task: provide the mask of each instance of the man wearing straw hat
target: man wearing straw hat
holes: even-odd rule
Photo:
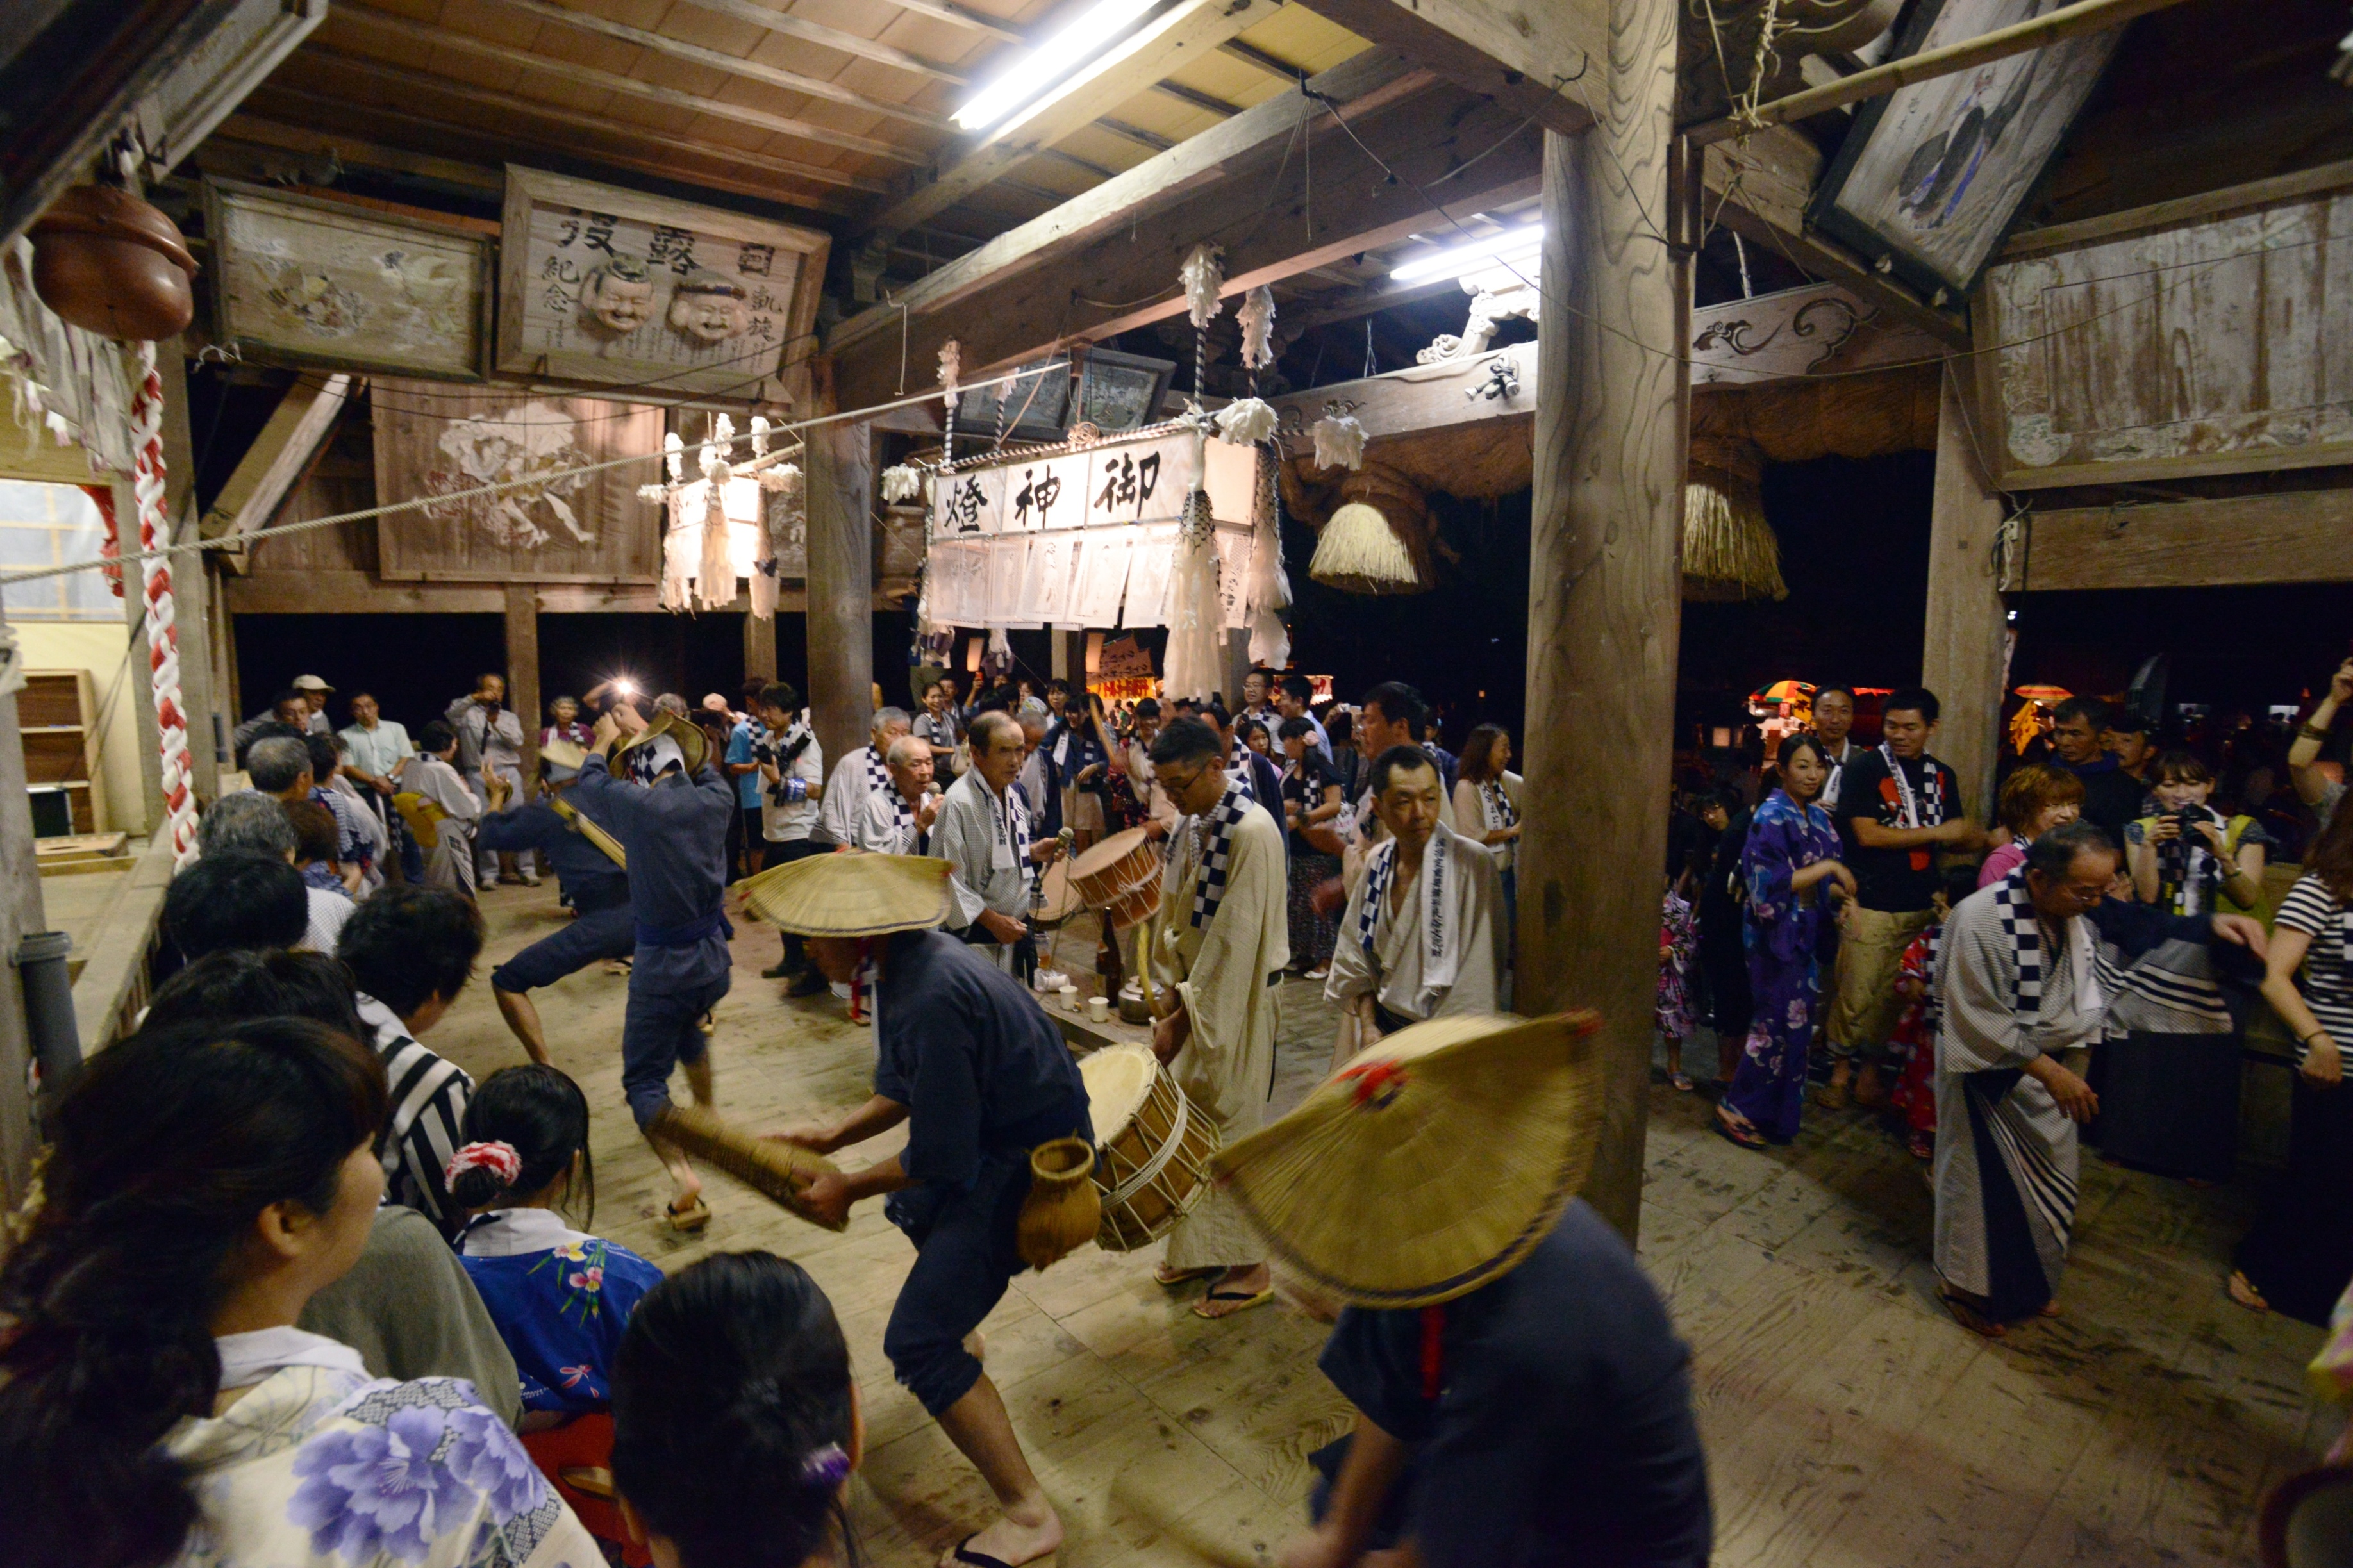
[[[1211,724],[1184,718],[1163,730],[1150,752],[1159,783],[1184,816],[1172,834],[1149,964],[1155,990],[1173,994],[1176,1008],[1155,1025],[1153,1047],[1196,1108],[1214,1121],[1227,1142],[1258,1128],[1272,1087],[1276,1024],[1274,987],[1289,963],[1286,868],[1282,827],[1223,770],[1221,739]],[[1263,1245],[1235,1207],[1213,1192],[1204,1196],[1171,1230],[1158,1281],[1167,1287],[1207,1276],[1212,1282],[1195,1313],[1208,1320],[1227,1317],[1272,1300]]]
[[[1019,984],[968,945],[935,929],[950,917],[951,868],[931,857],[866,854],[811,858],[765,873],[744,890],[754,911],[804,938],[809,957],[829,979],[861,984],[871,974],[878,1059],[871,1099],[829,1125],[790,1131],[785,1140],[824,1155],[907,1124],[905,1149],[861,1170],[824,1173],[801,1193],[806,1212],[819,1223],[842,1223],[855,1201],[886,1194],[885,1214],[917,1247],[917,1258],[892,1310],[882,1346],[898,1377],[986,1479],[1004,1512],[992,1526],[963,1540],[946,1561],[986,1568],[1014,1568],[1056,1551],[1063,1527],[1025,1458],[998,1392],[965,1343],[1023,1267],[1015,1227],[1030,1184],[1032,1148],[1071,1135],[1092,1141],[1084,1083],[1060,1035]]]
[[[500,964],[491,974],[491,992],[501,1016],[534,1063],[549,1062],[541,1020],[527,993],[559,981],[597,961],[628,959],[636,948],[636,923],[631,910],[625,854],[611,835],[562,796],[575,784],[587,756],[583,747],[565,740],[543,744],[539,758],[543,796],[484,816],[478,828],[478,844],[488,851],[541,851],[555,872],[563,896],[576,918]]]
[[[1279,1121],[1215,1157],[1218,1186],[1265,1233],[1276,1257],[1312,1292],[1346,1303],[1318,1364],[1358,1411],[1351,1436],[1310,1458],[1321,1472],[1314,1530],[1277,1553],[1281,1568],[1342,1568],[1376,1560],[1440,1568],[1705,1568],[1713,1532],[1704,1458],[1691,1405],[1687,1352],[1629,1246],[1576,1194],[1589,1168],[1604,1100],[1591,1014],[1535,1019],[1466,1016],[1418,1025],[1377,1043]]]
[[[736,807],[733,789],[707,761],[708,742],[698,727],[666,711],[606,757],[591,752],[585,760],[573,787],[579,807],[606,824],[628,861],[634,945],[622,1043],[624,1092],[638,1127],[644,1131],[669,1103],[668,1080],[674,1067],[683,1064],[699,1104],[712,1103],[712,1079],[702,1021],[727,994],[731,983],[730,926],[723,909],[727,880],[726,830]],[[711,1218],[696,1177],[682,1152],[648,1135],[677,1188],[665,1216],[678,1231],[700,1231]]]

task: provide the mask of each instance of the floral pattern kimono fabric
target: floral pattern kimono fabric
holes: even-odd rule
[[[459,1241],[461,1260],[517,1364],[524,1410],[581,1414],[609,1408],[611,1363],[636,1302],[663,1279],[659,1268],[623,1247],[568,1228],[551,1209],[491,1210],[474,1220]]]
[[[227,1568],[247,1563],[291,1568],[601,1568],[602,1553],[502,1421],[479,1402],[470,1383],[439,1377],[401,1384],[368,1377],[353,1351],[316,1336],[266,1330],[287,1342],[299,1360],[271,1372],[219,1416],[183,1422],[165,1441],[165,1450],[187,1468],[201,1514],[176,1559],[176,1568]]]
[[[1799,1130],[1809,1051],[1815,1026],[1820,982],[1816,952],[1826,911],[1820,886],[1795,894],[1790,884],[1798,870],[1839,855],[1841,841],[1826,812],[1817,805],[1799,806],[1778,789],[1756,811],[1740,864],[1746,892],[1744,935],[1753,1001],[1752,1021],[1732,1089],[1723,1101],[1768,1139],[1787,1142]]]

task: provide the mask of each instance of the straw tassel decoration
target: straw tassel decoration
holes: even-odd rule
[[[706,485],[698,574],[698,598],[702,608],[724,609],[733,604],[736,595],[730,526],[724,509],[725,490],[733,471],[726,456],[732,448],[733,431],[731,417],[722,413],[714,417],[710,436],[701,449],[701,468]]]
[[[669,484],[641,487],[640,497],[661,502],[664,507],[663,566],[659,598],[663,608],[680,612],[691,607],[690,584],[694,574],[694,544],[691,542],[682,514],[683,443],[675,430],[666,435],[664,444]]]

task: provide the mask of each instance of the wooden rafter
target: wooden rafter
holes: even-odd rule
[[[967,71],[772,8],[754,0],[688,0],[698,8],[732,17],[798,39],[923,77],[961,86],[971,81]]]
[[[1191,183],[1149,216],[1116,209],[1108,217],[1124,241],[1090,250],[1082,288],[1065,268],[1032,266],[987,267],[981,252],[941,269],[939,293],[957,292],[953,307],[919,313],[882,306],[843,325],[832,344],[837,389],[844,405],[881,399],[896,388],[902,351],[908,366],[928,366],[942,341],[958,338],[966,372],[1034,357],[1061,342],[1095,341],[1182,313],[1177,268],[1196,243],[1224,247],[1227,292],[1234,295],[1526,198],[1535,193],[1541,141],[1521,117],[1488,100],[1443,85],[1356,122],[1355,135],[1327,134],[1315,148],[1314,194],[1287,176],[1277,188],[1270,177],[1281,149],[1264,146],[1225,174]],[[1063,207],[1102,216],[1092,192]],[[1448,177],[1482,152],[1476,180]],[[1039,222],[1057,225],[1071,215],[1058,208]],[[1002,259],[1001,237],[982,250]]]
[[[1005,42],[1025,45],[1028,41],[1027,34],[1012,25],[945,0],[887,0],[897,8],[963,26]]]
[[[1392,55],[1367,51],[1321,74],[1308,83],[1317,99],[1297,92],[1278,95],[996,237],[899,292],[893,300],[844,322],[832,334],[831,346],[839,353],[867,335],[896,325],[905,312],[930,313],[1048,263],[1181,199],[1297,134],[1303,124],[1330,123],[1322,100],[1333,100],[1337,114],[1353,120],[1371,115],[1430,85],[1432,79]]]
[[[1255,0],[1176,0],[1050,90],[986,130],[951,143],[932,171],[919,171],[904,191],[860,225],[860,232],[902,228],[933,216],[1151,85],[1264,17]]]
[[[1535,5],[1518,0],[1301,0],[1307,8],[1377,46],[1394,50],[1563,134],[1578,134],[1594,121],[1586,98],[1601,90],[1609,55],[1609,5],[1606,0],[1549,0]]]
[[[494,0],[495,4],[570,27],[592,33],[737,77],[900,120],[936,132],[952,129],[950,121],[932,111],[869,96],[824,79],[773,66],[635,26],[547,0]]]
[[[535,72],[579,86],[610,92],[741,124],[808,142],[905,164],[922,163],[923,155],[891,142],[837,131],[803,120],[771,112],[536,53],[407,17],[357,0],[340,0],[335,13],[417,43]]]
[[[497,110],[505,117],[495,130],[301,86],[279,75],[247,102],[249,112],[308,127],[351,124],[353,116],[369,117],[438,138],[446,145],[527,149],[670,179],[684,178],[720,189],[828,212],[846,211],[837,178],[818,182],[804,164],[765,154],[671,138],[656,142],[651,132],[630,137],[615,122],[413,73],[363,58],[316,55],[321,64],[376,79],[405,92],[445,95],[471,106]],[[565,128],[568,135],[554,137],[513,123],[518,116]],[[818,186],[814,191],[779,191],[779,179]],[[289,104],[300,111],[270,113],[276,103]],[[862,175],[854,189],[881,184]],[[710,167],[682,164],[681,159],[708,161]],[[617,137],[636,145],[614,148]]]

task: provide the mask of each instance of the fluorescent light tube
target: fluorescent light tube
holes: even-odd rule
[[[1031,52],[955,111],[955,123],[966,131],[986,130],[1054,88],[1110,46],[1132,22],[1152,8],[1158,0],[1099,0],[1082,15],[1035,47]]]
[[[1418,258],[1394,268],[1389,275],[1392,280],[1403,282],[1462,270],[1472,264],[1501,256],[1517,256],[1540,249],[1543,235],[1541,220],[1475,241],[1455,246]]]

